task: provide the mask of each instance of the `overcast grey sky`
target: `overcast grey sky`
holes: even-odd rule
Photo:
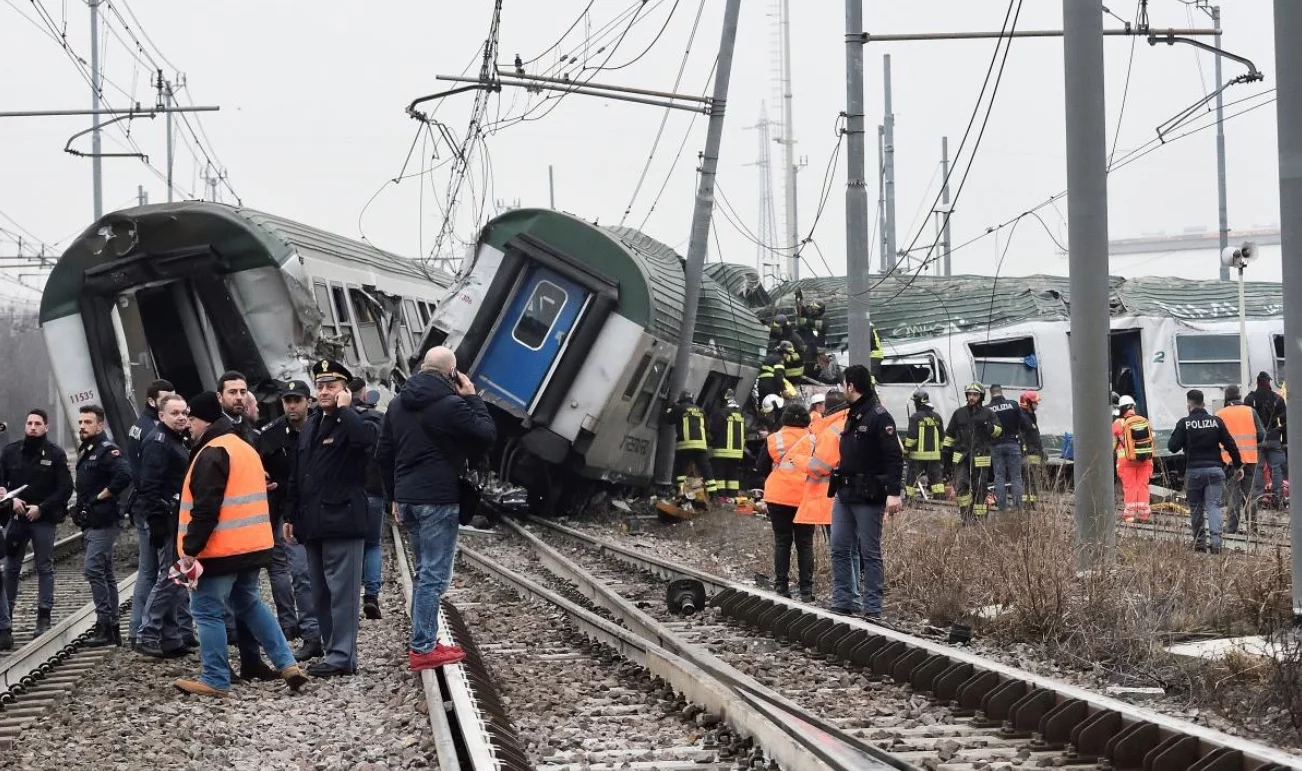
[[[131,52],[138,37],[153,62],[184,72],[189,86],[182,99],[223,108],[202,118],[204,143],[245,205],[288,216],[412,257],[429,252],[441,225],[448,167],[393,184],[419,128],[403,111],[413,97],[445,89],[434,75],[461,73],[474,59],[488,32],[493,2],[286,3],[245,0],[106,0],[105,93],[109,104],[152,103],[151,76]],[[656,108],[571,94],[539,120],[513,124],[487,138],[491,175],[477,162],[461,198],[546,206],[548,166],[555,165],[557,207],[604,224],[622,220],[664,112]],[[958,245],[1066,188],[1061,40],[1015,39],[988,126],[952,223]],[[866,48],[870,191],[875,208],[876,126],[882,111],[881,54],[892,53],[895,95],[898,240],[903,249],[924,226],[922,219],[937,190],[940,140],[948,134],[953,155],[972,111],[995,41],[871,44]],[[45,242],[64,242],[92,221],[90,161],[62,152],[67,137],[90,124],[88,118],[0,119],[0,211]],[[801,231],[813,222],[845,95],[844,3],[839,0],[797,0],[791,4],[796,151],[809,162],[798,178]],[[0,14],[0,110],[89,107],[89,86],[37,16],[43,8],[74,54],[89,60],[89,12],[83,0],[4,0]],[[1205,130],[1160,148],[1110,177],[1110,224],[1112,238],[1216,224],[1214,130]],[[747,228],[757,228],[758,193],[756,124],[763,99],[777,118],[770,0],[752,0],[743,5],[720,167],[719,184]],[[1149,46],[1141,40],[1134,47],[1129,92],[1116,141],[1118,158],[1150,141],[1156,126],[1202,97],[1212,81],[1212,59],[1186,46]],[[704,145],[705,118],[697,119],[677,157],[692,117],[674,112],[626,223],[684,249],[691,215],[696,155]],[[1268,104],[1228,122],[1230,223],[1237,228],[1278,222],[1278,184],[1274,105]],[[597,75],[600,82],[668,90],[672,86],[701,0],[649,0],[609,63],[624,64],[646,48],[676,5],[665,32],[645,57],[625,68]],[[864,17],[873,33],[998,29],[1008,8],[1005,0],[937,0],[907,3],[865,0]],[[1005,247],[1004,275],[1066,269],[1046,228],[1029,218],[954,254],[954,272],[991,273]],[[542,55],[588,5],[586,0],[504,1],[499,63]],[[1228,103],[1274,88],[1272,16],[1268,0],[1226,2],[1224,47],[1257,63],[1268,79],[1227,91]],[[140,184],[154,203],[166,199],[165,184],[138,159],[104,159],[105,211],[133,204]],[[814,237],[832,271],[843,274],[845,155],[842,151]],[[702,93],[718,46],[723,1],[704,0],[704,10],[679,91]],[[632,0],[597,0],[560,47],[581,60],[565,69],[579,76],[585,40],[633,5]],[[1117,124],[1131,52],[1129,38],[1106,40],[1109,137]],[[729,222],[716,218],[712,257],[754,264],[757,248]],[[184,197],[205,193],[188,128],[181,123],[176,179]],[[1211,26],[1205,15],[1178,0],[1150,0],[1153,26]],[[162,118],[134,121],[130,135],[158,170],[164,167],[165,136]],[[1061,2],[1031,0],[1022,7],[1019,29],[1060,28]],[[490,102],[489,119],[516,117],[540,100],[508,89]],[[459,136],[465,132],[473,94],[446,99],[435,114]],[[1066,200],[1040,211],[1052,236],[1065,242]],[[473,238],[477,205],[458,206],[457,237]],[[417,140],[408,175],[429,164],[434,147]],[[6,272],[0,296],[29,296]],[[1136,2],[1111,0],[1116,15],[1133,18]],[[816,251],[808,249],[806,271],[828,272]],[[105,130],[105,150],[123,149],[121,132]],[[553,50],[528,69],[551,69],[559,51]],[[1227,115],[1267,101],[1269,95],[1227,108]],[[609,54],[590,46],[585,59],[595,66]],[[12,238],[0,231],[0,252],[13,253]],[[648,217],[656,192],[672,170],[668,185]],[[438,142],[439,160],[450,157],[446,143]],[[1226,78],[1243,70],[1227,60]],[[14,223],[0,217],[0,227],[18,233]]]

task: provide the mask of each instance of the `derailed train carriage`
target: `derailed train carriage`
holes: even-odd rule
[[[371,246],[263,212],[205,201],[141,206],[107,214],[75,239],[54,267],[42,298],[40,320],[65,414],[74,427],[79,406],[96,403],[105,408],[113,435],[123,437],[145,402],[144,390],[151,379],[168,378],[184,396],[215,387],[218,375],[229,368],[243,372],[266,413],[277,413],[283,381],[306,377],[311,363],[326,356],[342,360],[387,397],[401,382],[437,299],[451,282],[451,277]]]
[[[634,229],[601,226],[552,210],[520,209],[501,215],[484,226],[472,255],[438,306],[421,349],[443,344],[455,350],[459,364],[487,402],[498,426],[499,440],[492,459],[499,478],[527,489],[533,508],[551,512],[579,505],[601,483],[646,488],[654,479],[660,418],[667,400],[678,397],[668,392],[684,305],[684,259],[671,248]],[[744,398],[754,382],[767,340],[766,328],[745,304],[707,277],[703,283],[686,386],[705,407],[716,405],[727,388]]]

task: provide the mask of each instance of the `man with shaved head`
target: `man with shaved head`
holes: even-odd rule
[[[455,353],[447,347],[436,347],[427,352],[420,369],[391,403],[385,416],[376,453],[387,497],[395,502],[409,530],[416,559],[418,578],[413,599],[409,664],[413,670],[431,669],[462,660],[465,655],[460,647],[437,642],[439,601],[450,583],[458,533],[460,493],[459,479],[467,467],[467,459],[487,450],[496,439],[494,422],[469,379],[457,371]]]

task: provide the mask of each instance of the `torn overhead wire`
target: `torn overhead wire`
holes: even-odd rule
[[[1264,80],[1264,75],[1251,60],[1195,39],[1177,36],[1171,32],[1155,33],[1149,30],[1147,39],[1150,45],[1184,43],[1209,52],[1215,55],[1230,59],[1247,67],[1248,72],[1232,78],[1172,118],[1159,125],[1156,130],[1159,141],[1165,143],[1168,134],[1186,124],[1203,107],[1218,97],[1231,87],[1235,85],[1260,81]]]

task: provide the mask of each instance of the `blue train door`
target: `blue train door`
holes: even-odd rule
[[[525,412],[529,411],[561,352],[570,333],[586,304],[590,293],[579,285],[546,268],[535,266],[529,270],[502,317],[480,360],[472,379],[477,387],[494,395]]]

